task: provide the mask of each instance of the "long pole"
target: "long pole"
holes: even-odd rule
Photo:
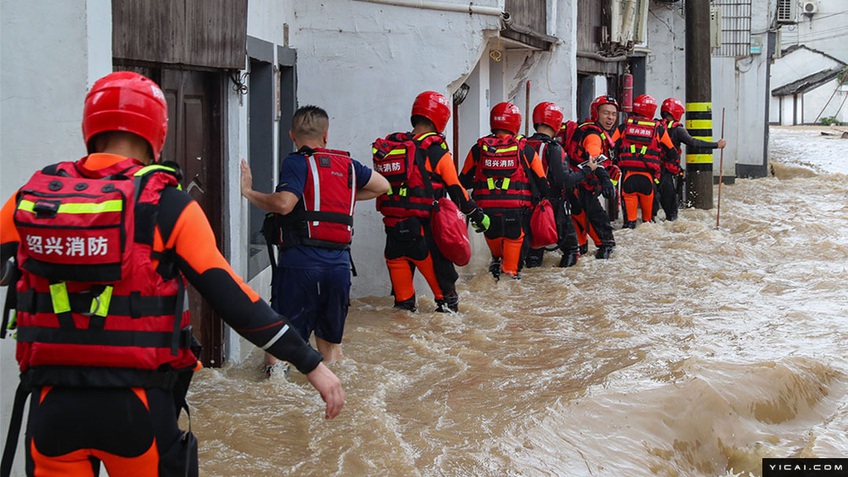
[[[719,229],[720,217],[721,191],[723,179],[723,166],[724,148],[721,148],[720,153],[720,159],[719,172],[717,205],[716,224],[716,229]],[[725,110],[724,106],[722,109],[721,130],[721,138],[724,138]]]
[[[529,80],[526,83],[525,109],[525,128],[524,135],[529,137],[529,126],[531,119],[532,112],[530,109],[530,88],[531,84]]]

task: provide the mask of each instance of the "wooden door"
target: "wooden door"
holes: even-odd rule
[[[219,250],[223,245],[223,218],[224,214],[222,169],[224,152],[222,124],[222,73],[191,70],[161,69],[160,84],[167,99],[169,110],[169,132],[163,152],[163,160],[175,161],[181,166],[183,177],[182,188],[199,204],[206,214],[217,239]],[[189,286],[189,302],[195,336],[203,345],[201,359],[205,366],[220,367],[223,363],[223,323],[207,303],[193,287]]]

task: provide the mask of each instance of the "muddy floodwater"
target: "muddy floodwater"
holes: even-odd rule
[[[190,391],[193,429],[199,436],[202,476],[700,476],[761,475],[762,457],[848,457],[848,174],[848,140],[819,134],[817,129],[772,128],[770,150],[771,176],[721,187],[721,226],[716,230],[715,210],[683,209],[679,221],[642,224],[636,230],[615,230],[618,246],[610,261],[583,257],[575,268],[557,269],[558,253],[547,253],[543,267],[523,271],[523,280],[494,282],[483,264],[465,266],[460,283],[460,314],[437,314],[428,290],[419,291],[419,313],[395,311],[389,296],[354,299],[346,330],[343,361],[330,366],[344,383],[348,403],[339,419],[324,422],[322,402],[303,376],[293,371],[293,382],[259,377],[260,353],[254,352],[245,363],[200,371]]]

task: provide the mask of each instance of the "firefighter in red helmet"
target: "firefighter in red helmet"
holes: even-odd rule
[[[457,312],[459,299],[455,286],[459,276],[453,265],[439,249],[434,240],[430,221],[434,200],[444,197],[446,193],[478,228],[485,228],[488,219],[470,198],[466,190],[460,185],[455,165],[443,133],[450,116],[450,104],[444,95],[433,91],[426,91],[419,94],[413,102],[410,118],[412,128],[411,132],[396,132],[374,141],[372,148],[374,168],[388,179],[391,186],[389,192],[377,198],[377,209],[382,213],[386,234],[385,257],[392,286],[395,308],[416,311],[417,307],[413,277],[416,269],[422,274],[434,295],[438,312]]]
[[[680,194],[684,172],[681,166],[680,157],[682,153],[681,144],[686,144],[688,148],[723,149],[727,143],[723,137],[716,142],[700,140],[692,137],[680,121],[685,111],[684,105],[677,98],[666,98],[661,105],[661,118],[670,136],[677,156],[665,154],[662,157],[662,171],[657,190],[659,197],[659,203],[664,211],[667,220],[672,221],[677,220]]]
[[[297,365],[327,403],[325,418],[335,418],[345,402],[339,379],[321,362],[322,358],[234,272],[220,252],[207,219],[197,202],[178,188],[178,172],[158,161],[167,135],[168,111],[164,94],[152,80],[133,72],[114,72],[96,81],[85,99],[82,128],[88,155],[77,161],[61,162],[38,171],[0,210],[0,264],[16,256],[19,275],[8,291],[17,309],[15,327],[21,383],[12,416],[22,412],[27,393],[31,398],[26,433],[27,475],[95,475],[102,463],[111,475],[197,475],[197,443],[194,436],[179,429],[178,418],[193,371],[199,367],[185,296],[186,278],[233,329],[258,346]],[[18,429],[10,426],[9,440],[16,442]]]
[[[620,126],[617,144],[617,164],[622,172],[621,188],[622,192],[623,228],[635,228],[637,223],[637,210],[641,208],[643,222],[652,221],[656,186],[659,184],[661,169],[661,156],[676,156],[671,140],[663,124],[653,118],[657,108],[656,100],[648,94],[641,94],[634,99],[633,114]]]
[[[502,273],[516,279],[520,278],[520,272],[527,250],[524,238],[529,227],[530,211],[535,199],[548,196],[548,183],[538,155],[519,132],[522,121],[521,112],[517,106],[509,102],[500,102],[493,107],[490,114],[491,134],[480,138],[467,155],[460,177],[462,185],[472,190],[472,197],[478,205],[491,219],[489,227],[484,232],[492,257],[489,270],[497,280]]]
[[[549,199],[555,211],[558,235],[558,248],[563,252],[558,267],[569,267],[576,264],[579,256],[579,245],[571,215],[569,197],[575,193],[575,188],[599,166],[594,159],[590,159],[589,163],[577,172],[572,172],[566,162],[565,148],[555,139],[562,127],[564,115],[559,106],[551,102],[541,102],[533,110],[533,122],[536,132],[526,140],[539,155],[550,186]],[[545,248],[531,249],[527,253],[525,266],[529,268],[541,266]]]
[[[566,150],[571,171],[577,172],[596,158],[602,167],[598,167],[583,180],[570,197],[572,218],[576,231],[581,255],[588,254],[588,240],[590,236],[596,247],[595,257],[599,259],[609,259],[616,246],[609,216],[602,206],[599,199],[600,195],[611,200],[616,200],[616,189],[614,181],[618,179],[618,169],[613,164],[614,128],[618,120],[619,104],[613,96],[601,95],[594,99],[590,107],[590,117],[579,125],[571,138],[566,144]]]

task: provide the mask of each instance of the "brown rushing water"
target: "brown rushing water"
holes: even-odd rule
[[[341,417],[324,422],[321,399],[296,371],[292,384],[281,379],[261,380],[258,369],[262,357],[255,351],[246,363],[198,373],[190,393],[193,427],[199,438],[202,476],[693,476],[760,475],[762,457],[848,457],[848,292],[848,177],[799,166],[798,141],[808,141],[829,156],[848,163],[848,140],[838,143],[788,130],[772,137],[771,155],[775,176],[722,186],[721,229],[715,229],[715,210],[682,209],[679,221],[643,224],[634,230],[616,230],[617,248],[611,261],[583,258],[575,268],[556,269],[557,254],[547,254],[543,268],[523,271],[523,280],[494,282],[486,272],[485,256],[465,268],[460,284],[460,314],[446,315],[428,312],[435,306],[430,296],[419,297],[420,313],[393,311],[390,296],[353,300],[345,338],[345,360],[331,366],[344,383],[348,401]]]

